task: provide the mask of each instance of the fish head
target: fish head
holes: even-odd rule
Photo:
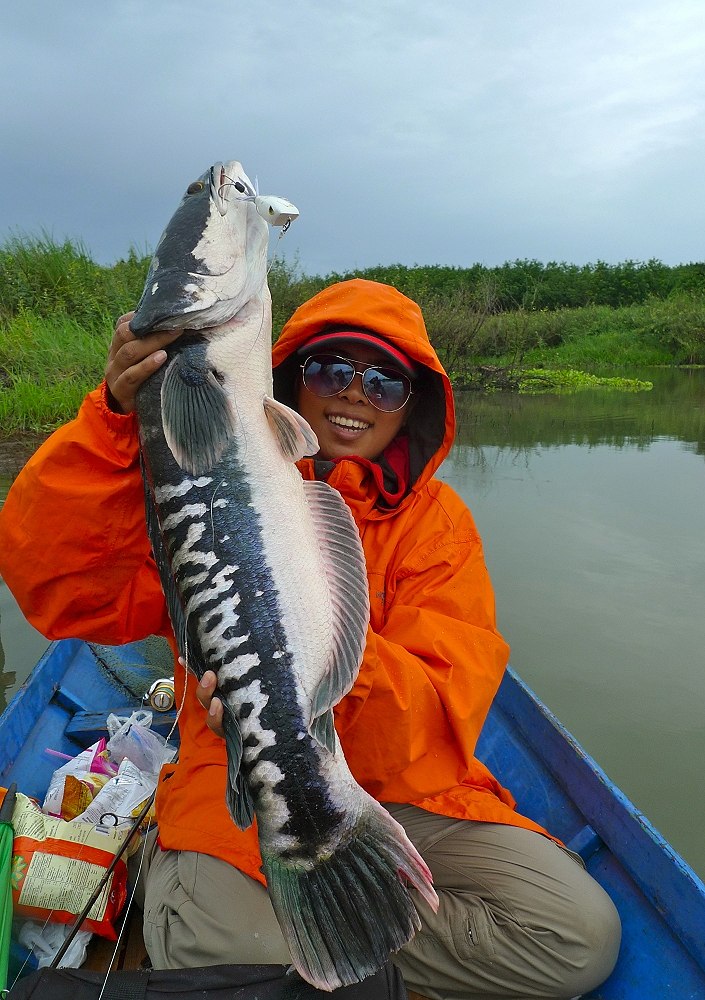
[[[190,184],[160,239],[150,266],[142,296],[129,327],[137,337],[162,329],[189,329],[200,330],[221,325],[234,317],[256,295],[266,295],[268,227],[256,204],[257,192],[238,161],[217,162]]]

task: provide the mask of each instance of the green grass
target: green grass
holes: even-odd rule
[[[112,323],[106,321],[91,332],[67,315],[43,317],[24,311],[0,327],[0,425],[5,433],[25,431],[41,432],[51,429],[74,415],[87,391],[93,388],[102,379],[107,350],[112,334]]]
[[[530,366],[571,367],[592,370],[612,367],[621,369],[673,364],[673,357],[664,347],[648,342],[629,331],[617,329],[593,334],[587,331],[581,336],[573,338],[554,347],[538,346],[529,348],[522,356],[522,365]]]
[[[274,337],[298,305],[334,280],[358,276],[389,282],[416,299],[423,310],[431,339],[452,379],[459,385],[478,385],[477,373],[482,365],[509,370],[513,377],[505,383],[517,385],[524,369],[553,370],[609,375],[609,371],[656,365],[705,364],[705,264],[669,268],[654,261],[643,264],[573,266],[520,261],[497,268],[382,267],[324,277],[303,275],[297,265],[275,260],[268,276],[273,299]],[[133,251],[109,268],[96,264],[80,243],[57,243],[44,234],[38,237],[15,237],[0,246],[0,422],[3,432],[44,431],[73,416],[84,394],[101,379],[115,319],[138,303],[150,258]],[[555,376],[566,387],[572,376]],[[628,303],[617,308],[599,301]],[[565,304],[584,300],[580,307]]]

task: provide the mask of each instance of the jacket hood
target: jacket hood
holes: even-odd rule
[[[373,332],[401,350],[421,367],[414,385],[416,399],[407,421],[410,467],[409,490],[417,490],[430,479],[450,450],[455,434],[455,414],[452,390],[449,379],[429,339],[420,307],[392,286],[364,279],[352,279],[331,285],[300,306],[285,325],[273,349],[274,389],[276,399],[294,407],[301,359],[295,353],[308,340],[319,333],[341,329],[356,329]]]

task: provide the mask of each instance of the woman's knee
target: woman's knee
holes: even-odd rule
[[[570,936],[570,945],[566,950],[565,984],[568,992],[560,995],[576,996],[593,989],[604,982],[612,972],[617,962],[621,940],[621,923],[617,910],[609,896],[597,883],[593,882],[593,890],[576,901]]]

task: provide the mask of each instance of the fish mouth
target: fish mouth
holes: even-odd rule
[[[217,161],[210,169],[209,185],[210,189],[210,196],[221,216],[227,215],[230,200],[234,197],[249,199],[255,198],[256,192],[249,182],[246,177],[232,177],[228,172],[226,164]]]
[[[217,162],[210,168],[210,197],[222,217],[227,213],[231,186],[230,178],[226,174],[224,163]]]

